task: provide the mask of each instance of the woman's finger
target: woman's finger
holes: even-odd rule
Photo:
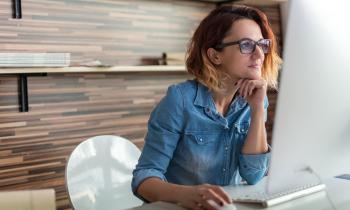
[[[240,87],[239,92],[242,97],[244,97],[244,93],[248,80],[244,80],[243,82],[242,80],[242,83]]]
[[[256,80],[254,81],[256,89],[257,88],[262,88],[266,86],[266,81],[262,79],[260,80]]]
[[[216,194],[217,193],[226,203],[232,203],[232,201],[231,197],[222,187],[218,186],[213,186],[212,188]]]
[[[219,209],[215,207],[218,206],[216,207],[221,207],[221,205],[217,204],[218,205],[213,205],[209,202],[207,201],[210,201],[215,204],[216,204],[216,202],[210,199],[206,200],[203,202],[203,208],[207,210],[217,210]]]
[[[235,88],[239,88],[242,83],[243,79],[239,79],[234,85]]]
[[[247,83],[247,84],[244,91],[244,98],[247,98],[248,96],[250,87],[252,87],[253,86],[254,88],[254,80],[249,80]]]
[[[246,97],[249,96],[253,93],[254,89],[260,89],[265,87],[266,86],[266,82],[263,80],[250,80],[245,90],[246,91],[244,96]]]
[[[253,91],[255,88],[256,87],[252,85],[249,87],[248,96],[251,96],[253,92]]]
[[[220,194],[216,193],[213,188],[209,189],[208,190],[206,196],[206,200],[205,198],[206,202],[208,200],[212,200],[220,206],[223,206],[225,202],[224,198],[221,197]]]
[[[255,81],[251,81],[249,88],[248,86],[247,96],[251,96],[253,92],[255,89],[259,89],[263,87],[258,80],[253,80]]]
[[[234,86],[234,90],[237,91],[238,95],[240,92],[239,91],[241,87],[243,80],[244,79],[241,79],[237,81]]]

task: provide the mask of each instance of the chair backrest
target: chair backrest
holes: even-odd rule
[[[131,187],[132,171],[136,165],[141,152],[133,143],[128,140],[121,137],[109,135],[103,135],[90,138],[79,144],[74,150],[69,158],[66,168],[66,184],[70,200],[75,210],[95,210],[124,209],[134,207],[142,204],[142,202],[132,194]]]

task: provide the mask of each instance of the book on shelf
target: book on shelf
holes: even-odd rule
[[[20,52],[18,53],[0,53],[0,67],[65,67],[70,65],[70,53],[30,53]]]

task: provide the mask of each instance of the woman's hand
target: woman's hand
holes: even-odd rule
[[[238,87],[238,91],[240,95],[246,99],[251,108],[251,109],[255,110],[256,109],[263,108],[264,104],[264,99],[266,95],[267,89],[267,82],[263,79],[262,78],[255,80],[245,79],[241,79],[237,82],[236,86]]]
[[[178,195],[179,203],[181,206],[189,209],[198,210],[206,209],[211,210],[216,210],[215,206],[210,205],[210,200],[214,201],[219,206],[223,206],[226,204],[232,203],[230,196],[224,191],[222,187],[214,185],[206,184],[202,184],[204,185],[188,186],[184,186],[182,193]]]

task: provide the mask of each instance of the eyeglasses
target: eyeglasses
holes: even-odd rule
[[[255,41],[248,38],[245,38],[240,40],[232,42],[224,43],[219,44],[214,47],[217,50],[221,50],[224,48],[229,46],[238,44],[240,49],[240,52],[243,54],[250,54],[254,52],[256,48],[256,45],[258,45],[262,50],[264,54],[267,54],[269,52],[270,48],[271,40],[269,39],[262,39],[258,41]]]

